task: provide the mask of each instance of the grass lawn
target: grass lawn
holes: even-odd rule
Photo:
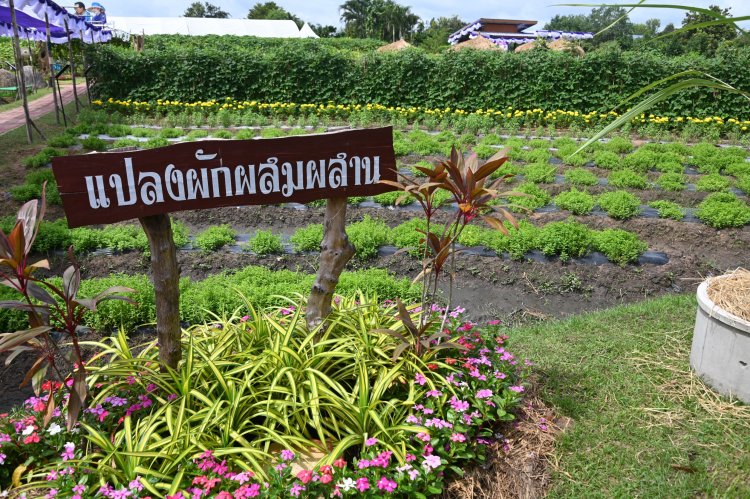
[[[553,459],[554,479],[550,497],[750,497],[750,407],[732,403],[713,394],[690,372],[688,362],[696,305],[694,296],[672,296],[513,330],[510,336],[513,350],[533,360],[542,379],[541,397],[562,415],[573,419],[572,426],[559,437]]]

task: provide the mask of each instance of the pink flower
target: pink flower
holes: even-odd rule
[[[416,456],[412,454],[406,454],[406,462],[408,463],[413,461],[416,460]]]
[[[165,499],[184,499],[184,496],[182,492],[177,492],[176,494],[172,495],[167,495]]]
[[[522,386],[510,386],[509,389],[510,390],[514,392],[521,393],[525,391],[524,387]]]
[[[425,393],[426,398],[427,397],[438,397],[442,396],[442,392],[438,390],[431,390]]]
[[[377,483],[378,489],[383,490],[387,492],[391,492],[397,488],[397,483],[389,479],[383,475]]]
[[[3,453],[0,453],[0,464],[4,464],[5,460],[7,457],[7,455]]]
[[[356,480],[356,483],[355,487],[356,487],[358,491],[363,492],[369,489],[370,485],[368,479],[365,477],[361,477]]]
[[[499,320],[490,320],[492,321],[488,321],[488,325],[492,325],[492,326],[500,324],[501,321]]]
[[[324,484],[330,483],[333,479],[332,475],[330,474],[323,474],[320,478],[320,482]]]
[[[295,458],[295,454],[291,450],[285,449],[281,451],[281,456],[282,460],[286,461],[290,461],[294,459]]]
[[[221,491],[214,497],[217,499],[233,499],[232,494],[226,491]]]
[[[467,401],[463,401],[454,396],[449,400],[449,402],[454,411],[463,412],[468,409],[470,405]]]
[[[136,383],[136,378],[133,376],[129,376],[128,375],[127,380],[128,385],[132,385]]]
[[[313,476],[313,471],[309,470],[302,470],[297,475],[297,477],[302,483],[306,484],[308,483],[312,480]]]
[[[301,492],[305,490],[305,487],[301,485],[295,483],[290,489],[290,495],[297,497],[299,496]]]
[[[253,483],[255,484],[250,485],[247,492],[247,497],[256,497],[259,495],[260,491],[260,485],[257,483]]]
[[[343,469],[346,465],[346,461],[342,458],[340,458],[333,462],[333,466],[338,468],[342,468]]]
[[[377,438],[373,437],[370,437],[372,438],[368,438],[365,442],[365,445],[369,447],[370,446],[372,446],[378,443],[378,442]]]
[[[50,499],[54,497],[58,494],[58,490],[56,489],[50,489],[47,494],[47,495],[43,496],[46,498],[44,499]]]
[[[246,316],[241,317],[240,321],[242,322],[246,322],[251,318],[247,315],[244,315]]]
[[[71,442],[67,442],[64,446],[64,451],[61,455],[63,461],[71,460],[75,458],[74,452],[75,450],[75,444]]]
[[[480,399],[489,398],[493,396],[493,394],[492,390],[487,389],[483,389],[478,391],[477,390],[476,397]]]
[[[456,442],[464,442],[466,441],[466,437],[463,434],[459,433],[453,433],[451,436],[451,441]]]
[[[420,373],[416,373],[415,376],[415,382],[421,386],[423,386],[426,382],[426,378]]]

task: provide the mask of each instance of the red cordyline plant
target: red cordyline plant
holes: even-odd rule
[[[30,254],[45,212],[45,185],[42,191],[41,202],[34,200],[25,203],[18,212],[16,224],[7,236],[0,229],[0,283],[18,291],[23,299],[0,301],[0,308],[27,311],[30,329],[0,334],[0,352],[10,352],[6,360],[6,365],[23,352],[35,352],[37,358],[21,383],[22,387],[31,382],[35,392],[39,396],[45,378],[50,370],[63,382],[70,378],[68,406],[68,425],[70,429],[77,420],[87,396],[86,371],[78,339],[77,331],[87,311],[95,311],[98,303],[107,300],[116,299],[131,302],[127,298],[115,294],[135,291],[125,287],[111,287],[90,299],[77,298],[81,280],[79,266],[74,257],[72,245],[68,252],[71,263],[63,275],[61,288],[33,275],[38,269],[49,269],[49,262],[45,259],[30,264]],[[66,334],[72,342],[73,350],[68,359],[73,365],[73,371],[70,376],[61,372],[56,357],[60,350],[58,343],[51,333],[58,331]],[[55,408],[55,383],[50,383],[45,423],[51,419]]]
[[[451,306],[456,248],[457,241],[465,227],[476,218],[482,219],[491,227],[509,236],[504,220],[517,227],[516,219],[504,208],[487,204],[498,196],[518,195],[512,192],[500,192],[499,188],[510,175],[504,175],[492,181],[488,178],[508,160],[505,150],[501,150],[480,166],[477,154],[471,154],[466,158],[453,146],[449,159],[440,161],[431,167],[416,166],[427,178],[421,183],[399,173],[400,182],[384,180],[380,181],[404,191],[404,197],[413,196],[422,207],[426,221],[426,231],[421,231],[425,236],[420,242],[424,247],[422,270],[414,282],[422,280],[422,311],[418,325],[414,324],[402,303],[398,301],[399,315],[404,326],[404,334],[394,331],[389,332],[402,343],[395,349],[394,358],[409,349],[421,357],[438,348],[457,348],[456,344],[440,342],[448,336],[443,330]],[[433,328],[435,322],[426,311],[437,299],[439,279],[447,270],[450,265],[448,300],[439,327],[435,333],[427,335]],[[434,224],[434,218],[437,208],[434,202],[434,194],[440,189],[449,191],[458,207],[455,215],[444,224]]]

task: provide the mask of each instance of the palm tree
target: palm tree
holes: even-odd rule
[[[372,0],[348,0],[340,6],[339,9],[341,13],[340,19],[345,25],[344,31],[350,36],[362,38],[368,37],[367,26],[370,15]]]

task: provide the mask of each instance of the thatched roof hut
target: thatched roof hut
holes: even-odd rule
[[[450,50],[455,51],[466,49],[489,50],[503,50],[502,48],[494,43],[490,40],[482,36],[477,36],[476,38],[472,39],[462,42],[450,47]]]
[[[391,52],[400,51],[412,47],[412,45],[402,39],[387,45],[382,46],[376,49],[379,52]]]
[[[536,40],[532,40],[532,41],[519,45],[514,49],[514,52],[518,53],[528,51],[534,49],[536,46]]]
[[[551,50],[567,52],[573,55],[580,57],[584,56],[585,52],[583,48],[575,44],[568,40],[560,38],[548,44],[548,46]]]

